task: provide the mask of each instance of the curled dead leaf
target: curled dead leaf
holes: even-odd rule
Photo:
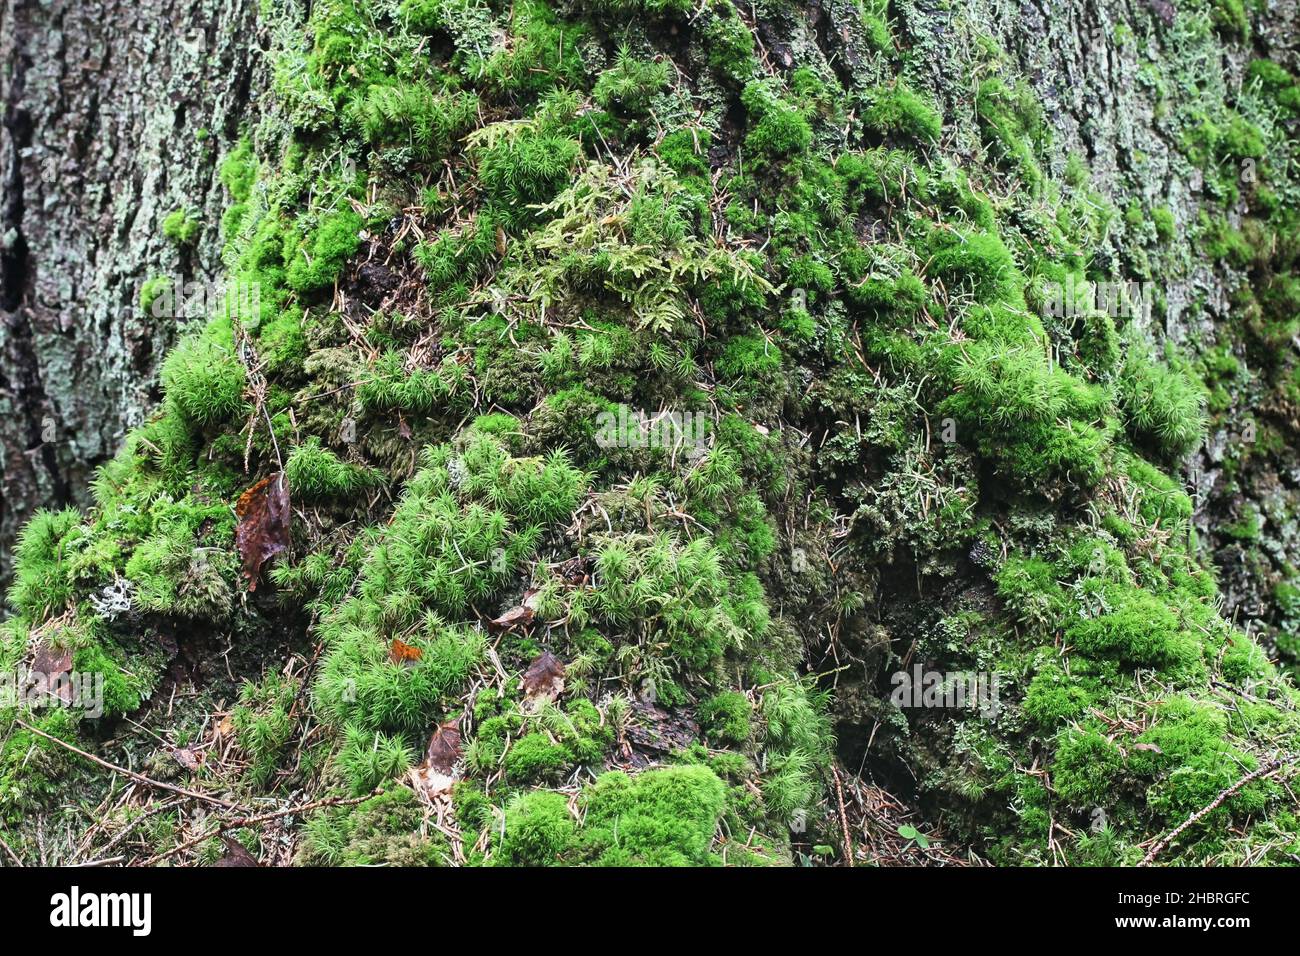
[[[242,570],[249,583],[249,591],[255,591],[264,562],[288,548],[291,513],[288,482],[283,473],[276,473],[261,480],[243,493],[236,504],[237,525],[236,544],[242,560]]]
[[[260,865],[255,857],[236,840],[225,833],[221,838],[227,852],[212,865],[215,867],[259,867]]]
[[[523,677],[521,686],[525,696],[525,704],[531,709],[535,709],[543,703],[555,701],[565,689],[565,665],[548,650],[544,650],[530,665]]]
[[[41,643],[36,650],[30,669],[37,682],[38,690],[48,694],[66,704],[72,704],[74,693],[72,683],[62,679],[72,671],[72,649],[59,649],[51,646],[47,643]]]
[[[531,624],[535,617],[539,594],[537,590],[529,590],[524,595],[521,604],[506,611],[496,618],[492,619],[488,622],[488,629],[499,632],[503,632],[526,627]]]
[[[496,618],[492,619],[488,622],[489,629],[497,631],[508,631],[520,627],[525,627],[531,623],[535,615],[533,610],[524,606],[515,606]]]
[[[457,779],[456,766],[460,758],[462,738],[458,718],[453,718],[436,727],[426,749],[425,759],[420,766],[409,771],[413,788],[431,801],[448,793]]]
[[[462,738],[458,719],[454,718],[437,727],[431,736],[425,753],[424,766],[432,767],[448,774],[452,773],[455,765],[460,758]]]
[[[197,772],[200,768],[202,759],[200,754],[192,748],[187,747],[183,748],[172,748],[172,755],[182,767],[192,772]]]

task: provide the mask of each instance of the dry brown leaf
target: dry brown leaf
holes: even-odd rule
[[[525,627],[531,623],[535,615],[533,610],[524,606],[517,606],[508,610],[498,617],[490,620],[488,624],[490,629],[497,631],[508,631],[520,627]]]
[[[565,665],[548,650],[544,650],[530,665],[522,678],[522,687],[525,697],[525,703],[534,709],[544,703],[556,700],[564,690],[565,682]]]
[[[256,858],[250,853],[236,840],[224,833],[221,838],[227,852],[212,865],[216,867],[256,867],[260,866]]]
[[[433,768],[447,774],[452,774],[455,766],[461,755],[462,736],[459,727],[459,720],[454,718],[436,727],[427,746],[423,766]]]
[[[506,611],[500,616],[489,621],[488,626],[490,630],[503,632],[530,625],[535,617],[539,592],[535,590],[530,590],[525,593],[521,604]]]
[[[232,717],[227,714],[214,729],[213,739],[216,741],[229,737],[234,731],[234,726]]]
[[[192,772],[196,772],[200,769],[202,758],[200,754],[192,748],[187,747],[185,748],[172,748],[172,755],[180,765]]]
[[[237,519],[236,542],[243,564],[243,572],[249,583],[249,591],[255,591],[264,562],[288,548],[291,513],[288,482],[283,473],[276,473],[258,482],[242,494],[236,506]]]
[[[416,646],[410,645],[394,637],[389,653],[389,658],[392,663],[415,662],[422,658],[422,650]]]
[[[65,704],[71,704],[73,700],[73,688],[71,682],[59,679],[71,672],[73,655],[71,649],[58,649],[42,642],[37,649],[31,667],[32,674],[42,680],[42,686],[53,696]]]
[[[449,794],[457,778],[456,767],[461,755],[461,736],[458,719],[454,718],[438,726],[431,736],[423,763],[410,771],[409,775],[413,788],[432,803]]]

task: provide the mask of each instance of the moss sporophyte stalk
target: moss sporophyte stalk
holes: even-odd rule
[[[233,851],[186,811],[114,801],[115,774],[61,744],[228,801],[229,837],[254,856],[328,865],[760,865],[806,863],[1138,864],[1282,863],[1300,854],[1300,821],[1291,798],[1300,721],[1295,681],[1300,592],[1293,495],[1255,493],[1293,463],[1300,406],[1296,78],[1245,39],[1258,13],[1195,1],[1170,14],[1114,9],[1135,43],[1155,115],[1106,114],[1085,126],[1052,95],[1024,43],[1000,46],[983,0],[937,10],[873,2],[832,4],[821,27],[797,4],[662,0],[319,0],[308,12],[268,0],[269,88],[221,163],[224,289],[257,292],[210,297],[161,364],[161,400],[96,474],[87,508],[40,511],[22,530],[0,643],[0,673],[54,658],[102,679],[101,708],[0,701],[0,832],[18,855],[33,859],[54,812],[79,836],[40,859],[88,860],[109,845],[133,862],[213,862]],[[179,207],[160,226],[181,262],[200,241],[208,212]],[[179,317],[185,282],[141,274],[140,309]],[[1159,155],[1105,159],[1112,121]],[[1223,63],[1234,83],[1189,82],[1200,63]],[[857,810],[872,787],[890,795],[880,821]],[[296,814],[235,825],[268,799]],[[1249,568],[1259,610],[1242,614],[1240,567]]]

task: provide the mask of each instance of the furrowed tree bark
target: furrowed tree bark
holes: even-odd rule
[[[114,454],[126,430],[142,419],[157,398],[157,366],[178,332],[176,320],[147,317],[138,302],[142,282],[161,274],[182,282],[212,283],[220,277],[219,222],[224,200],[217,174],[218,163],[253,111],[262,80],[255,0],[5,0],[0,6],[0,105],[0,455],[0,577],[8,577],[13,538],[35,508],[84,503],[92,470]],[[162,235],[161,221],[176,209],[193,210],[202,226],[197,240],[181,248]]]

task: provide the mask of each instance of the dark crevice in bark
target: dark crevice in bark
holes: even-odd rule
[[[30,114],[19,105],[24,87],[25,55],[15,50],[10,65],[11,73],[3,119],[9,154],[6,163],[8,170],[4,184],[4,203],[0,213],[0,309],[11,313],[19,308],[27,285],[28,261],[28,247],[23,233],[24,203],[24,186],[20,152],[31,143],[32,125]]]
[[[856,84],[855,75],[847,58],[844,41],[833,28],[831,9],[819,0],[814,0],[809,6],[810,20],[815,40],[827,63],[846,92],[854,89]]]
[[[64,505],[71,499],[68,484],[59,466],[51,439],[49,404],[41,379],[30,320],[25,306],[32,280],[30,251],[24,231],[26,212],[26,193],[21,153],[32,143],[33,125],[30,113],[21,106],[30,56],[21,48],[12,51],[3,120],[7,147],[4,206],[0,213],[0,306],[7,332],[6,370],[10,373],[3,381],[3,389],[11,398],[22,420],[25,436],[25,454],[39,458],[50,480],[51,505]],[[0,521],[7,507],[4,495],[0,492]],[[21,37],[15,37],[16,44],[23,42]]]

